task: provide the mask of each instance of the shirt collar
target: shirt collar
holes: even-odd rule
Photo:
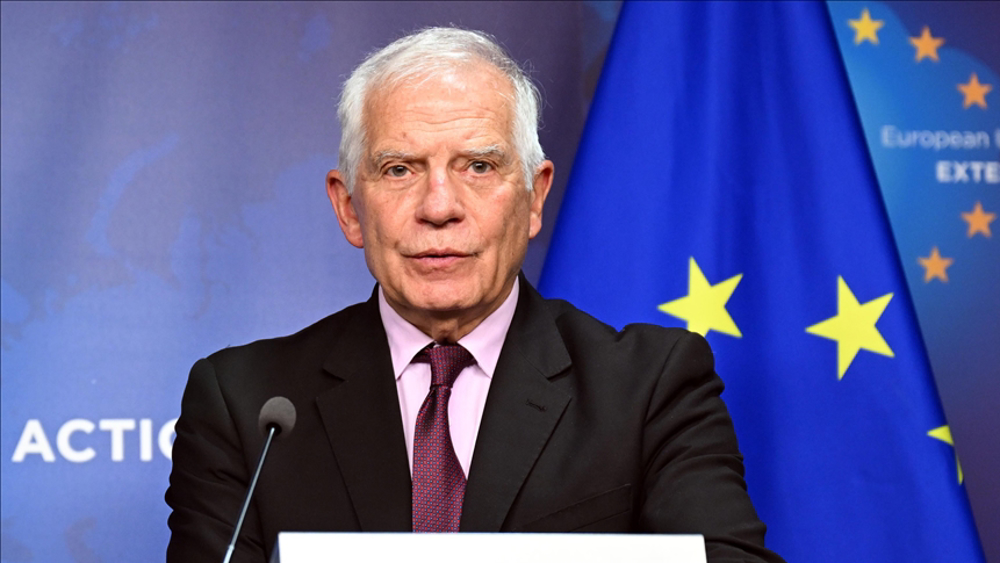
[[[501,350],[515,311],[519,293],[519,283],[516,279],[512,290],[502,304],[467,335],[457,342],[469,351],[476,360],[478,366],[492,379]],[[395,379],[398,379],[417,353],[433,341],[429,336],[403,318],[387,303],[381,285],[378,289],[378,301],[381,318],[387,336]]]

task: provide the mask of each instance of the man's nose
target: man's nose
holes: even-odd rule
[[[427,177],[420,204],[417,211],[418,219],[438,226],[442,226],[452,221],[461,221],[464,217],[464,208],[460,182],[445,168],[431,170]]]

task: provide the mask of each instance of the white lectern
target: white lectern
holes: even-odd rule
[[[327,533],[281,532],[270,563],[349,563],[370,561],[408,563],[551,563],[555,562],[590,563],[627,561],[631,563],[707,563],[704,542],[702,535],[574,534],[520,534],[498,533],[421,534],[405,533]]]

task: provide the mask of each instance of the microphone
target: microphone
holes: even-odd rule
[[[275,435],[282,433],[289,433],[293,430],[296,420],[296,411],[294,405],[286,397],[276,396],[268,400],[261,409],[258,421],[258,428],[263,435],[267,436],[272,426],[276,430]]]
[[[234,552],[237,540],[269,448],[272,441],[281,434],[287,435],[293,430],[296,420],[296,411],[291,401],[284,397],[276,396],[268,400],[261,409],[258,419],[258,426],[261,432],[266,438],[258,463],[247,492],[235,529],[222,563],[229,563]]]

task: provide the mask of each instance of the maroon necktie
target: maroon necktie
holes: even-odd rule
[[[437,346],[433,345],[417,354],[413,361],[430,362],[432,375],[430,390],[418,413],[414,434],[412,492],[412,527],[414,532],[458,532],[466,483],[466,478],[455,453],[451,438],[448,417],[448,403],[454,382],[463,369],[476,363],[471,354],[460,345],[447,345]]]

